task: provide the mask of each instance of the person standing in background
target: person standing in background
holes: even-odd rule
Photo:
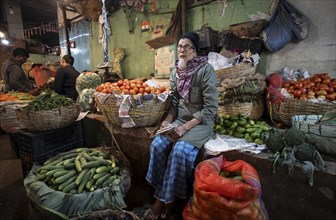
[[[66,56],[63,56],[60,63],[61,67],[57,69],[55,76],[54,85],[54,91],[59,94],[62,95],[69,97],[76,101],[78,94],[76,90],[76,81],[77,77],[81,74],[73,67],[74,62],[74,58],[73,57],[69,55],[64,55]]]
[[[4,91],[7,92],[12,90],[16,91],[25,92],[29,92],[33,91],[33,87],[31,82],[30,81],[22,68],[22,64],[26,62],[29,57],[29,53],[23,48],[14,48],[12,52],[12,56],[5,61],[2,66],[2,76],[5,84],[5,88]]]

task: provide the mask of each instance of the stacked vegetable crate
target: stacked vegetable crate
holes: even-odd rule
[[[60,95],[51,90],[44,90],[41,94],[25,105],[15,109],[15,113],[19,122],[23,125],[24,129],[17,130],[10,135],[11,143],[22,163],[23,174],[26,175],[34,163],[42,163],[49,158],[62,151],[66,151],[74,148],[83,146],[83,142],[81,124],[75,122],[79,114],[79,108],[75,101],[70,98]]]
[[[18,150],[18,154],[21,160],[22,168],[23,175],[26,176],[32,167],[34,163],[41,164],[51,157],[61,152],[67,151],[75,148],[83,146],[82,129],[80,123],[75,123],[71,125],[63,128],[62,128],[41,132],[31,132],[22,130],[16,133],[11,135],[12,143],[16,146],[14,148]]]

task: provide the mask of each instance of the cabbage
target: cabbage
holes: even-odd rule
[[[76,82],[76,89],[78,93],[79,93],[85,89],[94,89],[102,83],[100,76],[98,74],[91,72],[84,72],[77,77]]]
[[[91,105],[93,101],[93,96],[95,92],[95,89],[85,89],[80,92],[79,91],[78,102],[79,104],[82,112],[89,111],[91,109]]]

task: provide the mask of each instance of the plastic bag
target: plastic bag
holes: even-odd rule
[[[264,41],[266,47],[269,51],[274,52],[279,50],[294,39],[301,40],[305,39],[308,35],[309,26],[309,22],[307,18],[297,9],[292,5],[285,0],[280,0],[277,10],[272,17],[268,25],[264,30],[261,35]]]
[[[78,101],[78,102],[80,105],[81,111],[85,112],[90,110],[92,106],[91,106],[93,102],[94,92],[95,94],[95,89],[83,89],[83,90],[79,92]]]
[[[231,65],[233,64],[229,64],[229,59],[228,59],[220,54],[215,52],[209,52],[208,57],[208,63],[212,65],[215,71],[216,70],[225,68],[233,66]]]

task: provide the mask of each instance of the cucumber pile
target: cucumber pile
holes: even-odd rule
[[[37,169],[37,180],[42,181],[47,184],[50,188],[67,193],[74,193],[91,192],[97,189],[109,186],[111,183],[120,183],[120,169],[117,164],[117,161],[114,155],[110,155],[97,150],[98,149],[79,148],[68,152],[60,154],[46,161],[42,166]]]
[[[243,138],[249,143],[253,142],[257,144],[264,144],[262,137],[264,132],[268,132],[270,130],[270,126],[266,122],[262,121],[254,120],[248,116],[239,113],[238,115],[232,116],[225,114],[218,116],[215,122],[214,130],[221,135],[227,135],[232,136],[238,138]]]

